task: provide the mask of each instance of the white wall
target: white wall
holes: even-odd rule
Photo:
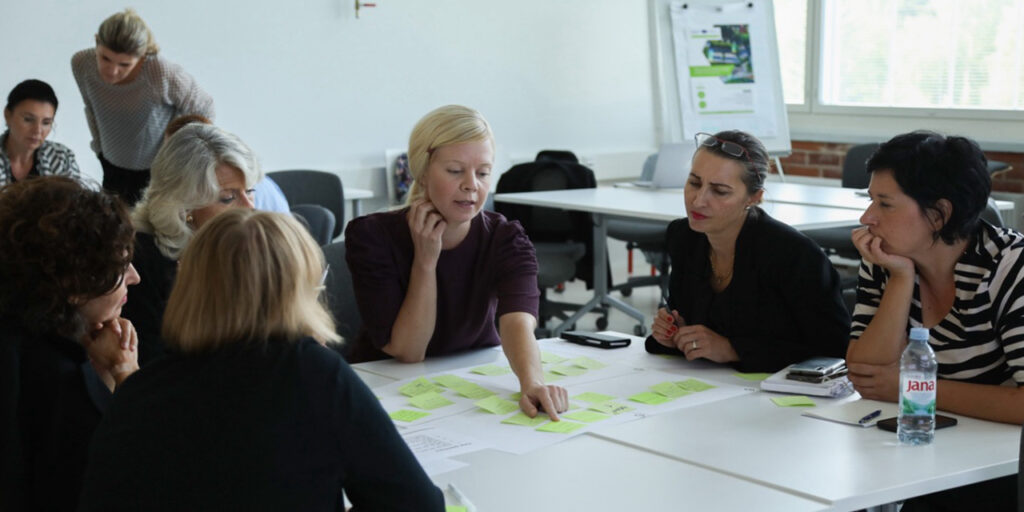
[[[384,149],[404,147],[414,122],[433,107],[459,102],[479,109],[493,125],[497,138],[499,164],[529,158],[540,148],[566,148],[588,156],[600,169],[604,152],[642,155],[655,147],[647,0],[432,0],[381,0],[355,20],[353,0],[314,0],[304,1],[136,0],[132,5],[152,27],[164,57],[185,67],[215,99],[218,124],[240,135],[254,148],[266,169],[314,168],[338,171],[351,186],[383,189],[381,170]],[[53,139],[73,147],[86,174],[99,178],[99,166],[91,152],[80,96],[70,71],[69,59],[75,51],[90,46],[100,21],[127,5],[122,1],[0,0],[0,90],[4,96],[22,78],[41,78],[54,86],[61,102]],[[637,167],[622,171],[627,175],[638,175]]]

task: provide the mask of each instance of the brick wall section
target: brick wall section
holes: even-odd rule
[[[792,141],[793,153],[781,160],[786,175],[832,178],[840,179],[842,170],[842,163],[846,152],[853,144],[824,142]],[[993,178],[993,191],[1024,193],[1024,153],[986,152],[986,156],[991,160],[1006,162],[1012,166],[1012,170],[999,174]]]

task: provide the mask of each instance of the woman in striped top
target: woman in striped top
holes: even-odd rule
[[[0,135],[0,187],[33,176],[61,175],[78,178],[79,171],[74,154],[69,148],[61,144],[46,139],[53,127],[58,101],[52,87],[40,80],[30,79],[17,84],[9,93],[4,111],[4,119],[8,129]]]
[[[96,36],[96,47],[77,52],[72,59],[72,71],[83,97],[87,120],[93,137],[92,146],[103,166],[103,187],[117,193],[129,204],[137,203],[149,181],[149,169],[161,144],[165,128],[172,119],[187,114],[198,114],[210,119],[214,117],[212,98],[200,88],[193,78],[180,67],[159,57],[157,44],[145,22],[130,8],[109,17],[102,23]]]
[[[985,158],[977,144],[969,139],[921,131],[900,135],[881,145],[866,165],[872,174],[869,191],[873,202],[860,220],[866,226],[853,231],[852,238],[863,258],[847,361],[851,380],[864,398],[896,402],[898,394],[898,365],[909,327],[928,327],[938,363],[937,407],[948,412],[1020,425],[1024,420],[1024,306],[1023,235],[1012,230],[993,227],[978,218],[986,205],[991,186]],[[903,512],[927,510],[1015,510],[1016,475],[1010,476],[907,500]]]

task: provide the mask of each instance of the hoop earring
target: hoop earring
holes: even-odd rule
[[[187,214],[186,218],[186,222],[190,227],[194,227],[194,218],[192,214]]]

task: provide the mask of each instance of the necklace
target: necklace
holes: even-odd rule
[[[713,283],[716,288],[722,288],[731,278],[733,273],[733,269],[731,265],[726,273],[722,273],[716,268],[714,254],[713,250],[709,257],[710,264],[712,272],[712,277]]]

